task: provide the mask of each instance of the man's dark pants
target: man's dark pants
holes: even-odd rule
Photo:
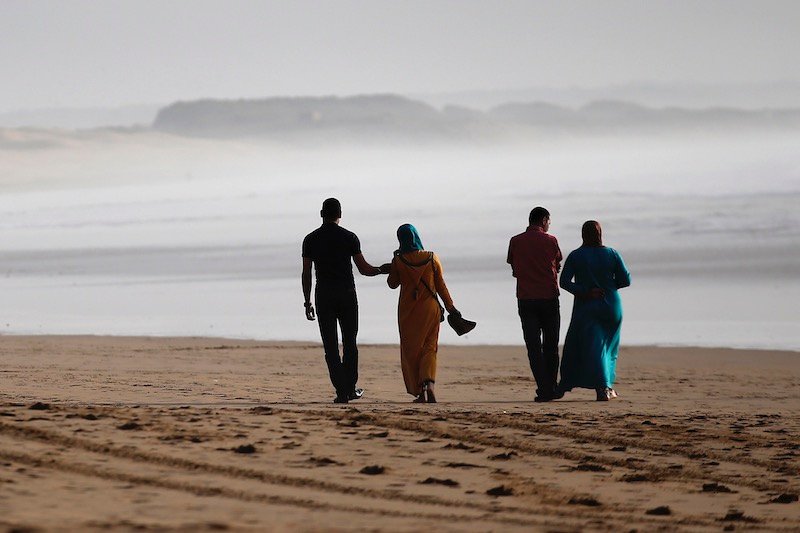
[[[355,288],[317,288],[315,295],[316,309],[318,322],[331,381],[338,397],[347,398],[355,388],[358,377],[358,351],[357,347],[358,315],[358,305]],[[340,360],[339,350],[338,329],[341,328],[343,353]]]
[[[557,382],[559,362],[558,349],[560,322],[560,311],[558,298],[552,299],[518,299],[518,308],[531,369],[537,384],[537,396],[548,397],[554,394]]]

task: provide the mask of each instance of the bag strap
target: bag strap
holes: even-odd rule
[[[434,256],[433,252],[429,252],[428,258],[423,262],[418,264],[414,264],[405,259],[400,253],[398,256],[402,262],[411,267],[418,267],[426,265],[432,261]],[[444,309],[444,307],[441,303],[439,299],[438,294],[434,291],[431,288],[424,280],[420,278],[420,281],[422,284],[430,293],[436,301],[440,309]],[[434,275],[436,270],[435,267],[435,263],[433,263]]]

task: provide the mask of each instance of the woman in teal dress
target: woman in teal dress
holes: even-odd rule
[[[630,274],[618,252],[602,245],[602,232],[600,224],[595,221],[586,221],[582,228],[583,245],[569,254],[560,276],[560,286],[575,296],[571,320],[565,340],[561,365],[561,379],[557,390],[562,394],[576,387],[596,389],[598,401],[607,401],[618,396],[613,388],[623,313],[618,290],[630,285]]]

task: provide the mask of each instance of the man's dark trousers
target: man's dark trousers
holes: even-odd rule
[[[560,323],[560,310],[558,297],[553,299],[518,299],[518,308],[531,369],[537,384],[537,395],[541,397],[550,397],[554,394],[557,382],[559,361],[558,352],[558,347]]]
[[[331,381],[337,393],[337,397],[346,398],[354,391],[358,378],[358,355],[357,342],[358,320],[358,304],[355,288],[322,288],[318,286],[315,292],[316,309],[318,322]],[[339,353],[338,328],[341,328],[343,352],[341,360]]]

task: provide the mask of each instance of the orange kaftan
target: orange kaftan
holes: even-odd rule
[[[398,306],[398,319],[401,353],[401,365],[407,392],[415,396],[421,394],[423,381],[435,381],[440,319],[439,307],[434,297],[422,282],[439,295],[447,309],[453,309],[453,302],[443,278],[441,263],[436,255],[427,251],[412,251],[401,255],[411,266],[402,261],[399,256],[393,259],[387,282],[391,288],[401,287]]]

